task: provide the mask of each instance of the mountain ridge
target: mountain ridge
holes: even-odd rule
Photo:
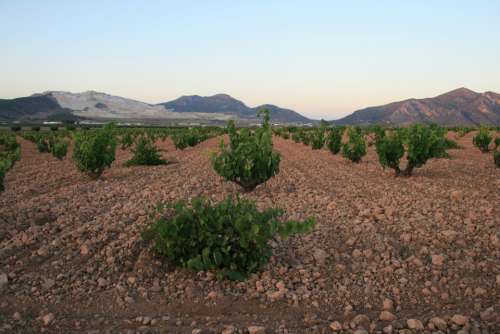
[[[187,95],[183,96],[171,101],[158,104],[164,106],[168,109],[178,112],[201,112],[201,110],[211,113],[213,112],[232,113],[242,118],[255,118],[259,110],[263,108],[268,108],[270,112],[271,121],[286,122],[309,123],[314,121],[290,109],[282,108],[272,104],[265,104],[254,107],[249,107],[241,101],[234,98],[227,94],[216,94],[211,96]]]
[[[39,120],[45,120],[54,115],[64,115],[69,119],[88,119],[92,120],[109,119],[157,120],[226,121],[230,119],[245,121],[257,121],[257,110],[262,106],[253,108],[249,107],[241,101],[222,93],[209,96],[190,95],[182,96],[174,100],[162,103],[152,104],[136,100],[108,94],[92,90],[76,93],[55,90],[32,94],[27,97],[0,100],[0,121]],[[271,113],[271,121],[287,123],[309,123],[314,122],[290,109],[285,109],[272,105],[268,105],[272,107]]]
[[[383,105],[364,108],[356,111],[340,119],[332,121],[332,123],[342,125],[384,124],[399,125],[405,125],[415,123],[434,123],[451,126],[458,125],[500,125],[500,94],[490,91],[482,93],[478,93],[464,87],[460,87],[451,91],[429,98],[424,98],[420,99],[412,98],[394,102]]]
[[[46,95],[31,95],[31,96],[9,99],[0,99],[0,120],[7,121],[16,121],[20,119],[27,120],[43,120],[74,121],[81,119],[72,113],[71,110],[61,107],[53,97]]]
[[[0,121],[39,120],[75,120],[88,119],[93,120],[106,119],[126,120],[130,119],[147,121],[152,120],[225,121],[232,119],[250,122],[257,122],[257,111],[264,107],[270,110],[271,121],[279,123],[291,123],[304,124],[316,122],[290,109],[282,108],[272,104],[267,104],[251,107],[227,94],[221,93],[210,96],[185,95],[173,100],[157,104],[153,104],[90,90],[80,93],[74,93],[62,91],[48,91],[14,99],[0,99]],[[356,125],[375,124],[405,125],[415,123],[434,123],[451,126],[456,125],[500,125],[500,94],[492,91],[478,93],[464,87],[459,88],[430,98],[411,98],[382,105],[360,109],[349,115],[330,122],[334,124]]]

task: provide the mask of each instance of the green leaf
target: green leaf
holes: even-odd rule
[[[220,203],[213,205],[206,199],[200,198],[194,198],[189,207],[183,202],[178,202],[171,205],[157,205],[157,212],[152,219],[158,219],[144,233],[148,240],[153,239],[155,243],[155,250],[174,264],[179,264],[194,270],[215,270],[222,274],[233,273],[228,276],[241,278],[261,267],[269,258],[271,254],[268,242],[277,232],[287,235],[309,231],[313,220],[280,222],[276,219],[284,212],[279,209],[268,209],[262,212],[258,210],[253,202],[244,199],[228,197]],[[175,207],[174,214],[165,215],[165,210],[170,210]]]

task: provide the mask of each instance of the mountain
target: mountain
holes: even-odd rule
[[[24,97],[7,100],[5,99],[0,99],[0,120],[4,121],[29,120],[78,120],[78,117],[73,114],[71,110],[61,107],[56,99],[55,99],[49,95],[36,95],[34,96]]]
[[[262,106],[252,108],[226,94],[219,94],[207,97],[195,96],[184,96],[169,102],[158,104],[152,104],[93,91],[89,91],[81,93],[74,93],[59,91],[48,91],[43,93],[21,98],[6,100],[0,100],[0,121],[37,120],[44,120],[53,119],[64,120],[69,119],[73,120],[80,119],[101,120],[105,119],[153,121],[161,120],[220,121],[226,121],[230,119],[245,121],[256,121],[256,113]],[[273,105],[264,105],[270,109],[271,120],[276,122],[291,123],[309,123],[313,121],[289,109],[283,109]]]
[[[196,95],[187,96],[183,96],[172,101],[159,104],[169,110],[182,113],[198,112],[215,113],[223,113],[236,115],[245,118],[256,116],[243,102],[237,100],[226,94],[217,94],[212,96],[204,97]]]
[[[71,110],[74,115],[88,119],[118,119],[116,120],[129,119],[145,120],[152,119],[156,120],[167,119],[181,119],[205,118],[203,114],[184,115],[174,112],[170,112],[160,105],[154,105],[135,100],[93,91],[89,91],[81,93],[73,93],[57,91],[44,92],[43,95],[54,97],[61,107]],[[210,119],[213,116],[208,115]]]
[[[496,125],[500,125],[500,94],[491,92],[479,93],[473,91],[466,88],[460,88],[432,98],[416,99],[410,99],[375,107],[371,107],[359,110],[339,120],[333,121],[336,124],[383,124],[402,125],[414,123],[436,123],[442,125],[477,125],[481,124]]]
[[[269,108],[271,121],[277,122],[300,123],[311,123],[311,120],[292,110],[281,108],[271,104],[267,104],[251,108],[247,106],[242,102],[226,94],[217,94],[212,96],[204,97],[196,95],[184,96],[172,101],[160,104],[166,108],[175,112],[183,113],[194,112],[221,113],[231,115],[235,115],[240,118],[247,119],[255,119],[258,111],[263,108]]]
[[[269,109],[270,113],[270,117],[271,121],[283,123],[289,122],[290,123],[314,123],[314,121],[301,115],[293,110],[281,108],[274,105],[269,104],[265,104],[251,109],[255,115],[260,109],[265,108]]]

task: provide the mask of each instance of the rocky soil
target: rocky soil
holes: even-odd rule
[[[101,333],[389,333],[500,333],[500,170],[494,166],[491,155],[481,153],[471,145],[473,133],[458,140],[465,149],[449,150],[452,159],[432,160],[410,178],[395,178],[392,172],[381,169],[372,146],[361,164],[353,164],[325,150],[314,151],[309,147],[275,137],[275,148],[283,155],[279,175],[245,196],[254,199],[261,208],[272,206],[286,208],[288,218],[316,217],[317,225],[314,232],[273,243],[274,256],[264,270],[243,282],[220,281],[210,272],[195,273],[171,267],[156,256],[140,238],[154,204],[205,195],[217,201],[239,190],[236,186],[221,179],[211,168],[208,154],[217,148],[218,139],[212,139],[183,151],[176,151],[171,142],[159,143],[173,163],[165,166],[126,168],[124,164],[131,152],[118,150],[116,163],[98,181],[90,180],[76,170],[70,158],[60,162],[48,154],[39,154],[32,143],[22,140],[22,158],[6,176],[6,191],[0,195],[0,332]]]

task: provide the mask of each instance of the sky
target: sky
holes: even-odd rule
[[[292,109],[312,118],[336,119],[364,107],[379,105],[412,97],[419,98],[435,96],[461,86],[477,91],[500,91],[500,1],[293,1],[252,0],[246,1],[134,1],[0,0],[0,98],[13,98],[50,90],[78,92],[94,90],[151,103],[165,102],[183,95],[208,95],[227,93],[252,107],[269,103]]]

